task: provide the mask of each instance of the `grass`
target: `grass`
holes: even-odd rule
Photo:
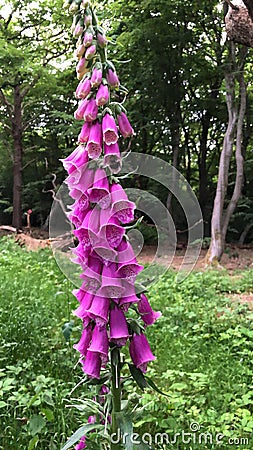
[[[163,446],[157,444],[156,448],[195,449],[238,448],[238,444],[228,446],[228,439],[248,438],[249,444],[240,443],[239,448],[252,449],[253,445],[251,438],[253,427],[253,396],[252,385],[253,367],[252,363],[253,343],[252,314],[245,305],[236,304],[229,299],[231,294],[252,291],[253,270],[248,270],[231,277],[224,271],[193,272],[183,284],[177,284],[173,273],[165,274],[160,281],[150,289],[149,297],[154,309],[162,311],[163,315],[147,332],[152,348],[158,359],[150,365],[148,376],[167,394],[167,398],[148,389],[143,393],[131,384],[126,383],[124,395],[129,401],[130,410],[137,403],[135,422],[138,433],[148,432],[153,435],[158,432],[175,433],[190,432],[190,424],[197,421],[203,433],[210,432],[214,435],[221,432],[224,436],[222,445],[208,442],[184,444],[180,435],[176,443]],[[71,345],[78,340],[80,332],[80,321],[71,314],[77,303],[71,292],[73,287],[60,272],[50,251],[29,252],[19,247],[10,239],[0,239],[0,343],[0,450],[59,450],[68,437],[86,420],[86,415],[66,407],[71,389],[81,378],[80,368],[74,368],[78,358]],[[63,338],[62,327],[73,319],[73,331],[68,342]],[[88,395],[79,390],[76,395]]]

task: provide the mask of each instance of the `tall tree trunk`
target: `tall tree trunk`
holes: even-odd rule
[[[13,166],[13,205],[12,226],[18,229],[22,228],[22,159],[23,155],[22,138],[22,98],[19,84],[14,89],[14,108],[12,122],[12,132],[14,143]]]
[[[228,73],[225,75],[226,91],[226,100],[228,112],[228,124],[223,143],[219,166],[218,179],[211,224],[211,243],[208,251],[207,258],[208,263],[215,264],[219,262],[222,256],[224,249],[227,230],[230,219],[235,209],[241,194],[243,182],[243,167],[242,144],[242,134],[243,124],[246,108],[246,87],[244,79],[244,74],[243,70],[245,62],[247,49],[244,48],[239,56],[239,61],[237,66],[235,63],[235,48],[233,43],[230,43],[230,61]],[[224,209],[225,198],[227,193],[229,169],[231,157],[233,149],[235,131],[236,133],[236,177],[233,195],[225,212]],[[236,86],[235,85],[238,78],[240,91],[239,100],[240,107],[238,112],[238,108],[235,97]]]
[[[173,122],[172,127],[172,153],[173,151],[172,158],[172,166],[177,169],[178,164],[178,160],[180,147],[181,133],[181,124],[182,120],[181,115],[181,107],[180,100],[178,100],[175,105],[175,113]],[[173,195],[172,192],[168,192],[167,203],[167,208],[172,214],[172,199]],[[174,186],[176,182],[176,173],[174,170],[172,173],[172,186]]]

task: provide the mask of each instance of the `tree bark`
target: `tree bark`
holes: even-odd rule
[[[220,260],[224,251],[226,234],[230,219],[235,209],[241,194],[243,181],[242,130],[246,107],[246,88],[243,69],[246,56],[245,50],[241,53],[238,66],[235,63],[235,47],[233,43],[230,43],[230,60],[229,69],[225,76],[226,90],[226,100],[228,112],[228,123],[223,143],[219,166],[218,179],[211,224],[211,241],[207,256],[207,262],[213,265],[217,264]],[[225,212],[224,209],[225,198],[227,193],[229,169],[231,157],[233,149],[235,131],[236,133],[236,177],[233,195]],[[238,107],[236,103],[235,93],[236,89],[236,78],[239,82],[240,94],[239,98],[240,108],[238,113]]]
[[[22,98],[19,85],[14,86],[14,108],[12,122],[12,132],[14,144],[13,165],[13,205],[12,226],[18,229],[22,229],[22,159],[23,155],[22,136],[23,131],[22,122]]]

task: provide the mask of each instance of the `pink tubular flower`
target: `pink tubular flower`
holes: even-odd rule
[[[139,335],[135,333],[134,333],[129,346],[130,355],[135,366],[141,370],[142,372],[146,373],[147,369],[147,364],[152,361],[156,359],[156,358],[152,353],[147,339],[145,335],[142,333]]]
[[[87,446],[85,442],[86,440],[86,436],[82,436],[81,440],[79,442],[75,447],[75,450],[82,450],[86,448]]]
[[[75,349],[84,356],[86,355],[88,347],[89,347],[91,341],[92,335],[92,325],[90,324],[83,330],[82,335],[80,341],[76,344],[73,345],[74,350]]]
[[[95,208],[95,209],[89,211],[86,215],[83,222],[79,228],[73,231],[73,234],[77,237],[79,241],[85,249],[90,249],[92,245],[96,240],[99,227],[99,210]]]
[[[125,233],[125,229],[121,226],[119,221],[116,218],[112,217],[110,211],[106,210],[101,210],[100,217],[100,235],[105,238],[106,241],[108,242],[109,246],[113,248],[118,247],[122,240],[123,236]]]
[[[110,310],[110,341],[114,343],[119,346],[123,346],[126,345],[127,340],[129,337],[128,328],[126,320],[124,313],[121,309],[116,306]]]
[[[97,40],[100,47],[103,48],[107,45],[107,40],[105,35],[100,33],[98,33],[97,36]]]
[[[119,80],[117,75],[116,72],[111,69],[109,69],[107,73],[106,78],[108,83],[111,88],[115,88],[119,87]]]
[[[121,282],[120,278],[118,278],[116,273],[117,271],[117,265],[114,263],[112,263],[107,266],[105,264],[102,271],[102,284],[100,290],[98,291],[98,295],[99,295],[114,299],[118,299],[123,296],[125,289]]]
[[[93,247],[92,256],[99,258],[103,264],[107,265],[111,262],[115,262],[117,257],[117,252],[109,246],[106,240],[100,239],[95,243]]]
[[[101,327],[104,327],[108,322],[109,309],[110,305],[110,301],[108,298],[102,297],[95,295],[92,302],[91,306],[86,311],[90,318],[94,319],[97,325]]]
[[[92,378],[96,378],[99,379],[100,377],[100,373],[102,362],[99,354],[94,352],[87,351],[86,359],[85,360],[83,364],[83,370],[86,374]]]
[[[124,286],[125,290],[125,292],[124,297],[123,297],[119,300],[118,305],[122,310],[126,312],[129,308],[132,303],[137,303],[139,302],[139,298],[137,297],[134,284],[133,284],[127,280],[122,279],[122,285]]]
[[[96,121],[96,123],[91,125],[91,126],[87,148],[88,154],[91,159],[96,159],[101,155],[102,149],[102,127],[100,123]]]
[[[98,106],[102,106],[106,104],[108,102],[109,98],[109,90],[107,85],[101,84],[99,87],[99,88],[96,95],[96,103]]]
[[[72,222],[75,226],[80,227],[88,211],[89,207],[89,202],[88,198],[86,194],[82,194],[80,198],[73,203],[74,204],[68,207],[72,210],[67,213],[68,218],[72,221]]]
[[[82,127],[81,131],[78,137],[78,142],[83,143],[84,143],[88,142],[90,130],[90,123],[86,122],[85,122]]]
[[[122,240],[121,244],[119,245],[117,249],[118,253],[118,270],[117,272],[120,277],[125,278],[131,279],[135,279],[135,278],[139,272],[143,270],[143,266],[139,265],[136,260],[134,252],[130,243],[125,241],[126,240]]]
[[[80,145],[66,158],[61,160],[65,170],[69,173],[67,174],[72,174],[75,170],[84,164],[88,163],[88,153],[86,149],[81,145]]]
[[[96,52],[96,46],[94,45],[92,45],[88,47],[85,53],[85,59],[89,61],[91,59],[95,56]]]
[[[108,145],[114,144],[117,142],[118,138],[118,132],[116,124],[114,118],[108,112],[103,118],[102,122],[103,138],[104,142]]]
[[[87,189],[92,185],[94,178],[94,171],[90,169],[88,169],[88,164],[84,164],[86,165],[81,166],[74,171],[69,175],[65,181],[65,183],[69,186],[70,192],[70,196],[75,199],[78,200],[81,198],[82,194],[86,194]],[[72,195],[72,190],[75,190],[75,195]]]
[[[83,43],[85,47],[87,47],[91,45],[93,40],[93,35],[91,31],[87,30],[84,36]]]
[[[97,204],[102,208],[100,209],[105,209],[109,207],[110,205],[110,200],[109,183],[107,178],[106,173],[103,169],[97,169],[95,173],[93,188],[92,186],[87,192],[89,196],[90,201]]]
[[[76,298],[81,298],[80,304],[77,309],[73,311],[73,313],[74,315],[83,319],[87,316],[86,310],[90,308],[93,298],[93,294],[86,292],[81,288],[73,291],[73,296],[74,294]],[[74,293],[75,291],[75,295]]]
[[[84,269],[85,269],[87,264],[88,258],[90,255],[90,248],[83,248],[82,244],[80,242],[77,247],[73,248],[70,249],[73,254],[75,257],[71,259],[72,262],[81,266],[83,270]]]
[[[88,104],[85,110],[84,115],[84,120],[87,122],[91,122],[95,120],[96,120],[98,112],[98,108],[96,104],[96,102],[94,98],[93,98],[91,99],[90,99]]]
[[[125,113],[123,112],[121,112],[121,114],[117,116],[119,128],[121,133],[125,139],[126,138],[132,136],[134,133],[134,131]]]
[[[109,167],[112,173],[117,173],[121,170],[122,164],[118,143],[117,143],[109,145],[105,144],[104,145],[104,165]]]
[[[79,276],[83,279],[84,279],[83,287],[84,287],[86,291],[91,293],[96,294],[101,285],[101,279],[100,274],[95,272],[93,268],[85,267],[87,268],[83,270],[85,271]],[[93,259],[97,259],[92,257],[91,257]]]
[[[95,67],[93,70],[91,78],[91,83],[92,87],[96,87],[100,85],[102,81],[102,70]]]
[[[89,348],[89,352],[94,352],[99,353],[100,356],[102,360],[107,361],[108,357],[109,345],[108,335],[107,332],[106,327],[100,327],[96,325],[93,331],[92,340]]]
[[[89,104],[89,100],[85,99],[84,99],[80,101],[77,109],[74,113],[74,118],[77,120],[83,120],[85,111],[87,107]]]
[[[138,310],[145,325],[151,325],[161,316],[161,312],[160,311],[158,312],[153,311],[151,307],[145,294],[142,293],[140,296],[140,300],[138,303]]]
[[[78,85],[76,90],[75,93],[76,98],[79,99],[86,98],[89,93],[90,93],[91,89],[91,82],[89,78],[84,79],[86,80],[80,82]]]
[[[124,224],[128,223],[134,220],[134,213],[135,205],[133,202],[129,201],[127,196],[124,190],[121,186],[120,184],[114,183],[113,183],[110,188],[111,195],[112,211],[113,215],[121,222]]]

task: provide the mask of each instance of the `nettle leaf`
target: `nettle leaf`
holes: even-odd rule
[[[132,376],[136,382],[139,387],[143,390],[148,386],[147,380],[145,378],[141,370],[137,368],[134,364],[128,364],[130,372]]]
[[[46,425],[46,420],[40,415],[33,415],[29,421],[29,430],[30,432],[33,436],[41,432],[42,430]]]
[[[129,415],[128,415],[123,412],[116,412],[118,413],[113,413],[115,414],[116,422],[118,425],[120,429],[123,436],[123,444],[126,450],[133,450],[133,439],[132,441],[133,433],[133,426],[132,421]]]
[[[65,340],[68,342],[70,339],[71,334],[73,329],[74,323],[75,322],[71,321],[66,323],[62,326],[62,330]]]
[[[71,447],[78,441],[82,438],[81,437],[85,435],[93,430],[100,430],[104,429],[104,426],[99,424],[86,424],[78,429],[69,439],[61,450],[67,450]]]

